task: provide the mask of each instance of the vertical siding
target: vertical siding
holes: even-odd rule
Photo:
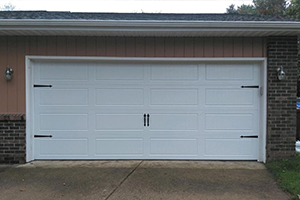
[[[254,39],[250,38],[246,38],[248,39],[244,39],[243,42],[243,47],[247,46],[247,48],[243,48],[243,57],[253,57],[253,42],[252,40]]]
[[[165,38],[165,51],[164,53],[166,57],[174,57],[175,53],[175,39],[171,37],[167,38]]]
[[[20,76],[24,76],[22,73],[21,75],[19,69],[18,71],[17,58],[17,37],[13,36],[15,37],[8,37],[7,42],[7,65],[8,65],[14,69],[13,78],[11,82],[7,83],[7,98],[8,96],[7,103],[7,112],[10,113],[16,113],[18,110],[18,102],[17,104],[18,98],[18,77]]]
[[[96,40],[96,55],[98,56],[102,56],[106,55],[106,38],[102,37],[97,37]]]
[[[243,38],[234,38],[233,43],[233,57],[243,57]]]
[[[0,111],[3,113],[7,113],[8,109],[7,111],[8,106],[7,103],[8,99],[7,88],[7,83],[3,77],[1,77],[0,80]],[[7,62],[7,38],[5,37],[0,37],[0,72],[4,73],[6,68]],[[11,80],[14,81],[14,80],[15,79]]]
[[[264,48],[265,41],[264,43],[263,38],[253,38],[252,43],[253,41],[253,49],[252,47],[253,53],[253,57],[259,57],[263,56],[264,58],[265,54],[265,49],[264,51],[265,47]]]
[[[155,38],[154,41],[155,45],[154,43],[155,47],[154,47],[155,49],[155,57],[164,57],[165,55],[165,42],[164,38]]]
[[[107,37],[105,40],[105,44],[104,49],[105,47],[105,52],[106,52],[104,56],[106,55],[107,56],[116,56],[117,51],[116,50],[116,40],[119,40],[114,37]],[[119,49],[118,52],[120,51]]]
[[[86,56],[86,50],[87,52],[86,45],[86,37],[77,37],[75,38],[76,44],[76,56]]]
[[[197,57],[204,57],[204,38],[195,38],[193,39],[194,43],[194,56]]]
[[[7,83],[4,78],[0,76],[0,114],[14,114],[18,113],[25,114],[25,55],[63,56],[109,56],[132,57],[224,57],[266,57],[266,38],[200,38],[194,37],[180,38],[170,37],[166,38],[160,37],[80,37],[66,37],[60,36],[56,37],[42,36],[37,37],[33,36],[24,36],[20,37],[12,36],[7,37],[0,37],[0,75],[4,73],[6,66],[9,65],[14,69],[13,80]]]
[[[17,90],[17,107],[15,112],[25,111],[26,104],[24,98],[25,100],[25,60],[24,55],[27,55],[29,51],[28,46],[28,37],[18,37],[17,44],[18,45],[17,52],[17,69],[18,73]]]
[[[126,45],[125,55],[128,57],[135,57],[136,55],[136,38],[132,37],[129,37],[125,39]]]
[[[155,55],[155,39],[152,37],[144,39],[146,40],[145,43],[145,48],[146,52],[145,53],[145,57],[154,57]]]
[[[87,37],[86,40],[86,54],[90,56],[95,56],[97,55],[96,50],[96,37]]]
[[[44,37],[37,37],[37,41],[36,45],[37,51],[39,55],[45,55],[43,56],[47,55],[47,37],[43,36]]]
[[[57,44],[56,49],[57,55],[67,55],[67,41],[66,37],[57,37]]]
[[[66,54],[68,56],[76,56],[77,46],[77,44],[76,37],[72,36],[70,37],[66,37],[66,45],[67,49]]]
[[[194,39],[192,38],[188,38],[184,39],[184,57],[194,57]]]
[[[146,53],[146,39],[144,38],[136,38],[135,40],[135,44],[136,56],[139,57],[145,57]]]
[[[224,57],[232,57],[234,54],[234,42],[233,44],[234,38],[231,38],[230,37],[222,39],[225,41],[223,41],[224,53]]]
[[[213,52],[213,56],[218,57],[224,57],[224,39],[222,38],[216,38],[214,39]]]
[[[214,57],[214,38],[204,38],[204,57]]]
[[[118,57],[122,57],[126,56],[126,42],[125,37],[118,37],[118,39],[117,37],[115,41],[117,42],[115,44],[117,48],[115,48],[115,55]]]
[[[29,45],[28,43],[29,47],[29,54],[32,55],[37,55],[37,38],[35,37],[29,37]]]
[[[184,50],[185,38],[176,38],[175,41],[175,48],[174,46],[175,57],[184,57]]]
[[[56,56],[57,54],[57,38],[55,37],[47,37],[46,39],[47,45],[46,43],[46,48],[47,52],[46,55],[51,56]]]

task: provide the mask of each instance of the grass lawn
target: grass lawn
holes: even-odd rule
[[[285,190],[291,193],[295,199],[300,199],[298,195],[300,195],[300,154],[295,154],[297,155],[293,158],[270,162],[266,164],[266,166],[270,172],[272,172],[275,176],[281,187]]]

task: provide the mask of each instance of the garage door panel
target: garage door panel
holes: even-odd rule
[[[115,105],[122,106],[133,105],[131,106],[138,105],[144,105],[144,89],[140,88],[133,89],[131,88],[104,88],[102,89],[96,89],[96,105],[101,106],[106,106],[106,105],[110,106]]]
[[[44,63],[40,65],[37,66],[39,66],[38,71],[39,69],[39,81],[86,81],[89,79],[88,72],[90,64],[74,63],[57,63],[53,62],[55,63]]]
[[[62,138],[58,139],[35,139],[36,147],[37,148],[38,148],[39,156],[87,156],[88,154],[88,139],[86,138],[79,139],[79,138],[75,139],[65,138]]]
[[[119,157],[128,156],[141,156],[143,155],[144,147],[144,143],[143,138],[99,138],[95,140],[95,155],[100,156],[121,156]],[[120,148],[115,148],[118,147]]]
[[[249,65],[245,64],[242,66],[239,64],[232,64],[228,65],[224,64],[207,64],[205,68],[206,70],[206,80],[215,81],[237,81],[244,80],[242,81],[249,80],[253,80],[254,78],[254,70],[255,66],[250,64]]]
[[[180,156],[178,157],[187,156],[197,156],[198,154],[198,140],[195,138],[188,139],[184,138],[151,138],[150,141],[150,156],[175,156],[173,157]]]
[[[144,128],[144,119],[143,114],[96,114],[96,123],[95,121],[96,127],[96,131],[142,131]]]
[[[253,130],[253,123],[254,117],[252,113],[247,114],[235,113],[237,114],[232,113],[224,114],[207,114],[209,113],[205,114],[205,130]]]
[[[253,89],[248,90],[240,89],[218,88],[207,88],[205,91],[205,105],[210,106],[216,106],[220,107],[225,106],[229,106],[234,107],[234,106],[238,107],[243,106],[251,106],[251,107],[255,106],[255,100],[254,96],[257,95],[257,90],[251,90]]]
[[[198,66],[196,65],[176,65],[172,64],[172,65],[167,64],[165,65],[159,65],[151,66],[150,69],[150,76],[152,81],[178,81],[193,81],[198,80]]]
[[[36,159],[198,159],[227,159],[246,160],[257,158],[259,138],[241,138],[241,136],[259,136],[259,89],[242,89],[241,85],[259,85],[259,69],[258,65],[246,63],[238,63],[228,64],[219,62],[195,63],[154,63],[121,62],[113,61],[100,63],[47,62],[34,64],[34,84],[51,84],[52,88],[34,88],[34,135],[52,135],[51,138],[38,137],[34,138],[34,152]]]
[[[168,88],[170,89],[164,88],[166,89],[151,89],[150,100],[150,104],[153,105],[162,105],[166,106],[171,105],[185,105],[183,106],[190,105],[198,105],[198,89],[187,89],[189,88],[181,89],[174,89]]]
[[[78,89],[72,88],[74,89],[45,89],[40,90],[39,96],[40,100],[40,106],[88,106],[88,89]]]
[[[139,64],[124,64],[116,63],[108,64],[110,63],[106,63],[104,64],[99,64],[96,68],[96,80],[121,80],[125,81],[136,80],[144,80],[144,69],[143,65]]]
[[[229,157],[244,156],[251,157],[255,158],[258,155],[255,155],[255,149],[257,149],[257,139],[228,139],[224,138],[226,139],[205,139],[205,156]],[[251,151],[248,150],[251,149]]]
[[[181,114],[173,113],[171,114],[152,114],[150,117],[150,128],[149,126],[150,131],[177,131],[194,130],[198,130],[198,114],[187,114],[179,113]]]
[[[39,117],[39,130],[43,130],[62,131],[79,131],[88,130],[88,115],[86,114],[40,114]]]

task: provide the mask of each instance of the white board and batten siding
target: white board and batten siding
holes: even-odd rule
[[[51,88],[33,87],[33,135],[49,135],[53,137],[35,137],[33,144],[34,159],[161,159],[214,160],[258,160],[259,142],[261,137],[259,129],[260,97],[260,92],[258,88],[241,88],[242,85],[249,86],[260,85],[260,64],[251,62],[119,62],[115,61],[83,62],[40,61],[32,63],[34,84],[46,85],[51,84]],[[258,136],[258,138],[241,138],[241,136]]]

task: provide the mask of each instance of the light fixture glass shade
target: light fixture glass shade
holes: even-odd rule
[[[5,74],[5,78],[8,82],[9,81],[12,79],[13,69],[8,66],[6,69]]]
[[[285,79],[286,77],[286,73],[284,71],[282,65],[281,67],[277,69],[277,76],[279,81],[280,79],[280,81]]]

